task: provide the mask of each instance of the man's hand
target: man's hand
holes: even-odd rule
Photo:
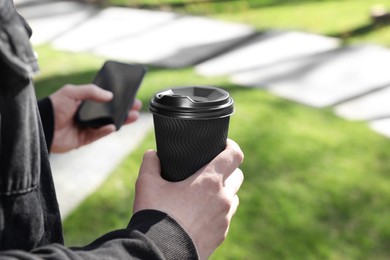
[[[235,213],[239,203],[237,193],[243,181],[243,174],[239,167],[243,160],[243,154],[239,147],[235,142],[228,140],[226,149],[211,162],[196,173],[185,180],[180,182],[168,182],[161,178],[160,173],[160,164],[156,152],[152,151],[146,152],[140,170],[139,176],[136,183],[136,190],[133,213],[146,209],[154,209],[167,213],[179,223],[188,233],[196,245],[201,259],[207,259],[212,253],[226,238],[230,222],[232,217]]]
[[[107,125],[97,129],[82,129],[77,126],[74,121],[74,116],[79,106],[83,100],[91,100],[99,102],[109,102],[113,97],[112,93],[102,89],[92,84],[77,86],[71,85],[66,85],[50,96],[51,101],[53,105],[54,115],[54,135],[51,147],[51,152],[56,153],[60,153],[68,151],[90,143],[107,135],[115,131],[115,125]],[[129,113],[125,123],[126,124],[136,121],[139,115],[138,112],[142,105],[140,101],[136,100],[133,107]]]

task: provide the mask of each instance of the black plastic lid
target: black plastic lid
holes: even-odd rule
[[[149,110],[154,114],[170,117],[189,119],[210,119],[221,118],[229,116],[234,112],[233,101],[228,92],[224,90],[215,87],[195,86],[188,87],[178,87],[165,90],[156,94],[150,103]]]

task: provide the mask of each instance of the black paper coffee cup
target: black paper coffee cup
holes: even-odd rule
[[[153,113],[157,152],[161,163],[162,177],[169,181],[180,181],[185,179],[194,173],[213,159],[221,152],[225,149],[228,132],[230,115],[234,112],[233,101],[228,92],[219,88],[200,86],[192,86],[188,87],[179,87],[165,90],[156,94],[150,102],[149,110]]]

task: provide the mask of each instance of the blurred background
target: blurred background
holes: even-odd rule
[[[245,160],[242,165],[245,181],[239,193],[240,206],[232,222],[228,238],[210,259],[390,259],[390,235],[390,142],[387,136],[389,132],[390,105],[389,98],[390,75],[387,71],[390,65],[390,3],[384,0],[190,0],[102,0],[74,1],[18,0],[16,4],[21,14],[25,16],[34,30],[32,41],[39,56],[41,74],[35,78],[37,97],[45,97],[66,83],[83,84],[91,82],[96,72],[107,58],[147,64],[148,72],[137,96],[143,103],[144,114],[148,115],[148,102],[156,91],[174,86],[193,85],[211,85],[223,88],[230,92],[235,102],[236,111],[231,120],[229,137],[239,143],[245,154]],[[153,128],[148,127],[135,149],[121,160],[95,190],[73,208],[64,218],[65,239],[68,246],[84,245],[99,236],[111,230],[125,227],[130,219],[135,182],[144,151],[155,147]],[[83,175],[83,168],[78,168],[78,174]]]

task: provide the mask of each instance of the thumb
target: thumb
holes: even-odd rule
[[[142,163],[140,169],[139,175],[141,176],[144,175],[156,175],[160,176],[161,170],[160,162],[158,156],[157,157],[157,152],[152,150],[149,150],[145,152]]]
[[[82,100],[90,100],[98,102],[106,102],[110,101],[113,97],[113,93],[109,91],[103,89],[93,84],[89,84],[87,85],[82,85],[76,88],[76,91],[74,91],[73,96],[75,99]]]

